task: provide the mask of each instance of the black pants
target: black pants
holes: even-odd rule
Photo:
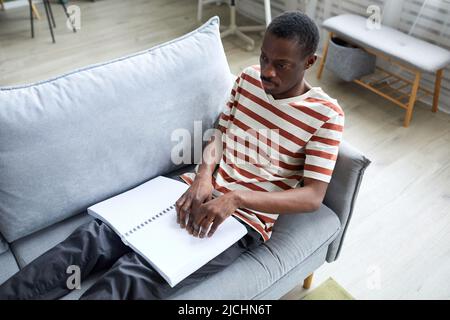
[[[197,283],[210,275],[220,271],[229,265],[245,251],[256,247],[263,242],[262,237],[250,227],[246,226],[249,233],[222,253],[178,284],[173,288],[139,255],[123,244],[119,236],[105,224],[96,219],[78,228],[65,240],[36,259],[0,286],[0,299],[57,299],[67,294],[71,291],[67,286],[68,278],[72,275],[67,273],[67,268],[72,265],[78,266],[81,273],[81,281],[89,275],[104,270],[108,271],[90,288],[82,295],[80,299],[164,299],[184,287]]]

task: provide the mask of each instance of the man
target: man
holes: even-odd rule
[[[205,149],[202,164],[198,166],[195,173],[187,173],[180,177],[191,186],[176,203],[178,223],[192,235],[198,237],[212,236],[223,221],[233,215],[248,228],[247,235],[173,288],[141,257],[123,244],[120,238],[106,225],[98,221],[93,221],[79,228],[64,241],[29,264],[0,287],[0,299],[49,299],[58,298],[68,293],[66,268],[70,265],[79,265],[84,280],[89,274],[103,270],[108,270],[94,285],[83,294],[82,299],[163,299],[184,287],[198,282],[228,266],[246,250],[251,250],[270,238],[273,227],[279,214],[307,213],[317,210],[322,202],[333,171],[343,130],[344,114],[339,105],[319,88],[311,87],[304,79],[305,71],[313,65],[317,58],[315,54],[319,40],[319,31],[313,21],[300,12],[287,12],[274,19],[267,29],[261,50],[260,65],[245,69],[236,81],[229,101],[219,120],[220,137],[211,141]]]

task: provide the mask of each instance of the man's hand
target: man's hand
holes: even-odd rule
[[[211,176],[208,177],[206,176],[197,175],[193,183],[183,195],[178,199],[176,203],[177,219],[177,223],[180,224],[181,228],[185,228],[186,224],[186,217],[192,219],[188,216],[193,212],[197,212],[200,206],[205,202],[211,199],[212,197],[213,186],[212,185]]]
[[[210,226],[211,227],[208,233],[208,237],[212,236],[222,222],[227,218],[232,215],[239,206],[239,201],[236,192],[230,192],[217,198],[202,204],[197,210],[193,210],[191,214],[187,228],[186,228],[189,233],[196,237],[204,238]]]

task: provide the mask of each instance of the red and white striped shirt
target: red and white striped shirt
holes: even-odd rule
[[[245,69],[236,81],[225,109],[219,119],[219,128],[222,132],[223,156],[212,178],[214,188],[220,195],[235,190],[251,190],[268,192],[281,191],[298,187],[304,176],[329,183],[335,165],[344,125],[344,113],[336,101],[323,92],[321,88],[315,87],[303,95],[286,99],[276,100],[264,91],[261,83],[259,66],[253,66]],[[270,238],[273,226],[278,216],[276,212],[266,213],[239,207],[233,215],[248,224],[261,234],[265,241]],[[190,185],[196,173],[186,173],[180,177]]]

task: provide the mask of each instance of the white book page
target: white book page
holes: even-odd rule
[[[221,224],[212,237],[197,238],[189,234],[186,229],[182,229],[176,222],[176,211],[172,210],[162,216],[156,220],[145,225],[139,231],[129,235],[126,239],[129,245],[148,260],[173,287],[180,281],[192,273],[222,252],[241,238],[247,233],[247,229],[233,217],[230,217]]]
[[[111,198],[96,204],[88,208],[88,213],[100,219],[110,225],[122,237],[131,230],[132,230],[146,220],[152,217],[173,205],[179,198],[189,187],[188,184],[165,177],[159,176],[135,188]]]

